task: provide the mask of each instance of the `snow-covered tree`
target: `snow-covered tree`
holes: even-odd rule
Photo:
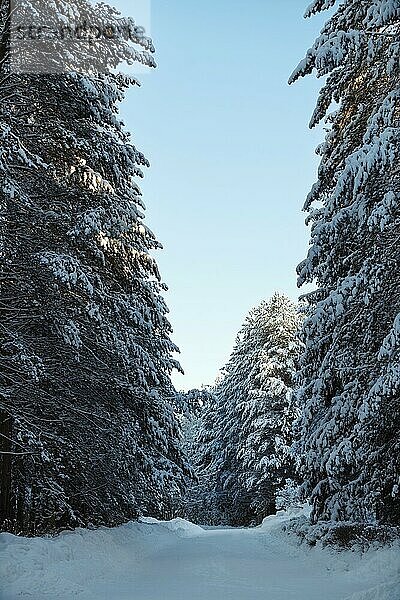
[[[307,259],[298,266],[299,285],[307,282],[316,284],[317,290],[307,295],[309,310],[303,329],[305,351],[301,360],[299,401],[301,409],[300,469],[305,480],[304,493],[312,499],[314,520],[373,520],[399,522],[399,348],[400,280],[397,267],[400,258],[397,240],[400,217],[400,179],[398,166],[400,147],[400,104],[399,63],[400,3],[396,0],[328,0],[315,0],[307,10],[306,17],[338,4],[336,11],[323,27],[321,34],[291,77],[291,81],[315,71],[318,76],[327,76],[311,121],[313,127],[325,117],[334,102],[335,110],[326,117],[329,128],[325,141],[317,150],[321,157],[317,183],[313,186],[305,205],[311,230],[311,241]]]
[[[201,468],[204,450],[203,439],[204,415],[215,400],[212,387],[204,386],[200,389],[192,389],[187,392],[180,392],[177,397],[177,409],[181,423],[182,439],[182,449],[191,467],[192,471],[188,478],[186,490],[180,506],[180,515],[186,517],[193,522],[207,524],[212,524],[214,520],[213,516],[209,514],[209,495],[212,490],[213,486],[209,479],[209,474]]]
[[[1,522],[3,527],[14,531],[37,532],[84,524],[113,524],[142,514],[167,515],[184,484],[185,465],[179,445],[178,427],[172,403],[175,393],[170,378],[171,369],[180,367],[171,355],[176,349],[169,336],[171,332],[158,269],[151,252],[161,246],[143,221],[143,201],[136,181],[149,162],[134,146],[117,115],[126,88],[137,83],[133,78],[112,72],[121,61],[135,61],[154,66],[152,41],[138,33],[134,21],[122,18],[112,8],[79,0],[67,4],[56,1],[47,6],[46,17],[51,24],[64,23],[83,14],[129,29],[129,37],[116,37],[102,48],[105,54],[92,57],[68,56],[68,73],[14,73],[5,52],[0,69],[0,154],[1,254],[0,277],[1,328],[0,356]],[[31,3],[21,0],[19,7],[33,16]],[[58,65],[64,61],[56,45],[52,49]],[[95,44],[88,45],[85,51],[100,52]],[[101,57],[104,73],[95,72]]]
[[[217,522],[241,525],[260,520],[275,511],[275,493],[293,473],[292,462],[289,449],[292,441],[292,423],[297,413],[292,401],[292,388],[299,346],[296,336],[299,324],[299,317],[296,307],[284,296],[276,294],[269,300],[251,311],[239,333],[232,354],[214,391],[215,401],[210,403],[204,413],[199,438],[203,448],[199,472],[208,476],[211,489],[208,495],[208,513]]]
[[[294,304],[288,298],[276,293],[269,302],[264,302],[253,312],[252,333],[251,337],[255,341],[252,361],[253,365],[248,381],[248,393],[237,406],[241,421],[238,456],[241,461],[241,478],[244,486],[251,499],[251,507],[258,521],[275,511],[277,491],[286,486],[286,481],[294,477],[294,468],[291,447],[293,440],[293,423],[298,415],[293,396],[293,387],[299,353],[299,342],[297,335],[300,324],[300,315]]]

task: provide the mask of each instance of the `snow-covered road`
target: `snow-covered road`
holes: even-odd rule
[[[369,552],[362,558],[351,552],[336,553],[330,550],[301,546],[280,531],[279,524],[282,519],[270,518],[261,528],[247,529],[203,529],[179,518],[166,523],[149,519],[141,523],[131,523],[114,529],[82,530],[63,534],[53,539],[24,539],[4,534],[0,535],[0,600],[16,600],[20,598],[35,600],[69,600],[76,598],[83,600],[345,600],[400,600],[398,550],[390,549]]]

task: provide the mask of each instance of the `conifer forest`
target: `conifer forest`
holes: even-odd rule
[[[125,125],[124,109],[155,74],[164,57],[130,8],[131,18],[110,5],[86,0],[0,0],[0,600],[70,600],[214,600],[400,600],[400,0],[315,0],[306,8],[301,1],[250,0],[245,10],[295,11],[299,29],[302,15],[321,24],[319,36],[303,44],[303,56],[290,56],[295,71],[280,74],[289,81],[288,98],[304,80],[317,77],[318,93],[307,107],[311,128],[320,132],[317,172],[308,195],[293,200],[306,225],[308,241],[291,274],[298,295],[279,290],[254,301],[242,324],[237,320],[235,341],[224,366],[215,363],[216,378],[180,390],[175,374],[186,370],[174,333],[175,314],[159,261],[164,233],[157,221],[144,185],[161,166],[150,166],[152,147]],[[272,56],[251,56],[251,33],[227,31],[237,50],[260,62],[260,77],[267,77]],[[177,161],[165,196],[167,204],[182,173]],[[195,183],[206,196],[214,181],[203,171]],[[170,154],[179,142],[179,122],[170,123]],[[152,117],[134,112],[130,121],[145,130]],[[179,1],[171,3],[193,11],[193,28],[200,7]],[[240,176],[240,154],[248,150],[239,147],[231,181]],[[215,42],[215,53],[224,49],[205,34],[205,51]],[[171,33],[166,44],[177,47],[182,43]],[[152,107],[163,105],[161,85]],[[187,274],[187,287],[196,275],[195,263]],[[174,288],[173,268],[169,268],[168,286]],[[250,199],[244,199],[243,211],[252,211]],[[266,143],[273,146],[273,134],[266,132]],[[210,282],[207,297],[217,293]],[[268,290],[282,287],[270,280]],[[264,223],[266,238],[273,224]],[[238,277],[237,290],[247,284]],[[236,301],[226,293],[226,305]]]

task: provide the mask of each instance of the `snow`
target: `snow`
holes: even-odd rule
[[[198,525],[192,523],[182,518],[176,518],[169,521],[160,521],[154,518],[150,517],[143,517],[139,520],[143,523],[157,524],[168,531],[175,533],[178,537],[191,537],[193,538],[204,533],[204,529]]]
[[[202,528],[180,518],[164,522],[146,518],[112,529],[102,528],[95,530],[78,529],[73,532],[65,532],[54,538],[35,538],[31,539],[4,534],[0,534],[0,600],[16,600],[23,597],[32,600],[153,600],[320,600],[395,600],[400,599],[399,558],[398,547],[371,550],[362,555],[346,551],[339,553],[331,549],[299,545],[297,538],[284,533],[280,526],[294,515],[280,511],[277,516],[267,518],[260,527],[247,529],[217,528]]]

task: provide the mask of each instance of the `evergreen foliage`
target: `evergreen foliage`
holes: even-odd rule
[[[141,36],[130,40],[117,39],[114,45],[108,43],[108,73],[17,74],[10,70],[5,55],[0,74],[0,129],[2,140],[0,155],[1,256],[0,279],[1,334],[0,349],[1,492],[0,519],[3,528],[14,532],[37,533],[80,525],[114,524],[144,514],[169,516],[184,484],[185,464],[181,451],[178,426],[172,405],[175,392],[170,379],[171,370],[180,367],[171,354],[177,350],[170,338],[171,329],[162,295],[164,288],[152,252],[161,246],[143,222],[144,207],[137,181],[149,161],[133,145],[118,116],[118,105],[134,79],[110,71],[128,57],[154,67],[151,41]],[[105,11],[107,18],[120,22],[116,11],[82,2],[71,3],[54,2],[49,7],[49,20],[56,22],[83,11]],[[21,2],[25,10],[33,9],[28,2]]]
[[[286,485],[286,480],[293,476],[293,459],[290,452],[292,440],[292,421],[298,415],[292,401],[292,389],[299,347],[296,336],[299,325],[299,314],[295,306],[284,296],[277,294],[251,311],[239,333],[232,353],[219,381],[213,389],[213,396],[201,416],[201,425],[196,433],[200,449],[194,465],[204,487],[208,488],[204,498],[203,522],[242,525],[261,521],[263,517],[275,511],[275,497],[278,490]]]
[[[400,183],[399,170],[400,112],[399,61],[400,5],[398,0],[346,0],[342,2],[315,0],[307,10],[306,17],[337,4],[336,11],[323,27],[321,34],[291,77],[291,81],[315,71],[318,76],[327,76],[311,121],[313,127],[326,116],[329,128],[325,141],[318,149],[321,159],[317,181],[304,204],[311,230],[310,248],[306,259],[298,266],[299,284],[312,283],[317,285],[316,291],[306,295],[310,312],[301,331],[306,350],[301,360],[299,401],[302,413],[299,423],[301,438],[298,446],[301,474],[304,479],[304,494],[310,497],[313,505],[312,520],[400,522],[399,496],[400,466],[399,343],[400,295],[398,230],[400,222]],[[328,112],[333,103],[337,104],[334,112]]]

